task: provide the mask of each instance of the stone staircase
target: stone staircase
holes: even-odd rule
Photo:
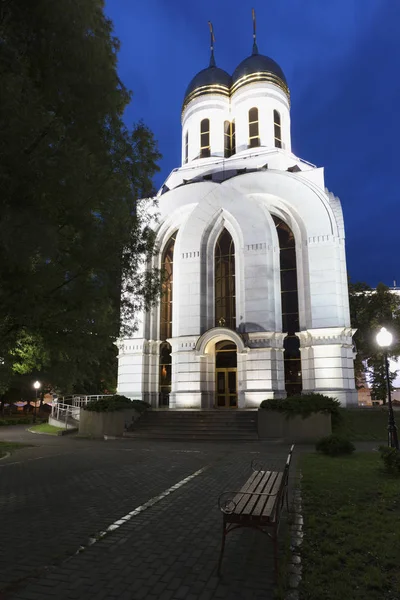
[[[153,410],[148,411],[132,426],[132,430],[125,433],[127,437],[150,439],[189,440],[257,440],[257,410],[173,410]]]

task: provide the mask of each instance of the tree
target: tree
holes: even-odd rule
[[[357,354],[355,363],[356,377],[360,380],[364,374],[368,374],[372,387],[372,391],[376,398],[386,401],[386,377],[384,367],[384,354],[377,344],[375,335],[383,325],[393,334],[393,344],[389,349],[389,356],[393,358],[400,356],[400,299],[397,295],[392,293],[388,287],[381,283],[374,290],[364,283],[349,283],[350,310],[352,326],[357,329],[354,339],[356,344]],[[396,376],[396,372],[390,372],[391,383]]]
[[[154,235],[148,222],[146,198],[155,195],[152,182],[160,155],[152,134],[142,122],[129,131],[123,124],[123,112],[131,96],[119,79],[116,68],[119,43],[112,33],[112,23],[105,17],[103,0],[60,1],[37,0],[31,3],[3,2],[0,11],[0,190],[0,343],[2,357],[8,364],[23,336],[39,341],[47,361],[32,352],[31,369],[46,366],[57,380],[62,381],[61,363],[74,383],[84,380],[83,368],[88,372],[107,354],[119,332],[120,309],[131,315],[154,302],[159,289],[157,272],[143,269],[148,255],[153,251]],[[129,294],[125,294],[121,306],[120,293],[121,280],[129,282]],[[135,326],[132,317],[124,330],[132,332]]]

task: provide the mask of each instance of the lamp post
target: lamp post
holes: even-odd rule
[[[388,433],[388,446],[393,447],[399,450],[399,445],[398,438],[391,398],[390,380],[389,371],[389,363],[388,359],[387,348],[391,345],[393,337],[391,333],[384,327],[382,327],[376,336],[377,344],[383,349],[384,355],[385,369],[388,400],[388,427],[387,425]]]
[[[37,402],[38,394],[38,390],[41,386],[41,384],[39,381],[35,381],[33,385],[33,386],[35,390],[36,397],[35,402],[35,408],[33,421],[35,424],[36,420]]]

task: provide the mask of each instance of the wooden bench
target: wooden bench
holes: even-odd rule
[[[266,534],[272,539],[274,548],[274,559],[275,577],[277,577],[278,569],[278,534],[281,515],[285,500],[289,511],[288,494],[288,478],[294,445],[292,445],[289,452],[283,472],[256,470],[252,461],[253,473],[239,491],[225,492],[219,497],[219,507],[223,514],[223,529],[221,550],[218,565],[218,575],[220,575],[226,537],[231,532],[236,529],[245,527],[256,529]]]

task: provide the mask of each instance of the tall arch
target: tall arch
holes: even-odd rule
[[[214,257],[214,287],[215,309],[215,326],[225,326],[235,330],[236,328],[236,307],[235,274],[235,246],[231,235],[225,227],[218,238],[216,243]]]
[[[159,405],[166,406],[169,404],[169,396],[171,389],[172,364],[171,347],[167,339],[172,337],[173,294],[173,277],[174,251],[177,232],[175,232],[169,239],[162,254],[162,291],[160,303],[160,325],[159,338],[161,342],[159,353]]]
[[[300,347],[300,341],[296,334],[299,329],[299,313],[296,250],[294,234],[290,228],[283,220],[276,216],[272,215],[276,228],[279,242],[280,252],[280,270],[281,292],[282,320],[282,331],[287,334],[284,340],[284,361],[285,389],[288,397],[302,392],[302,381]]]

